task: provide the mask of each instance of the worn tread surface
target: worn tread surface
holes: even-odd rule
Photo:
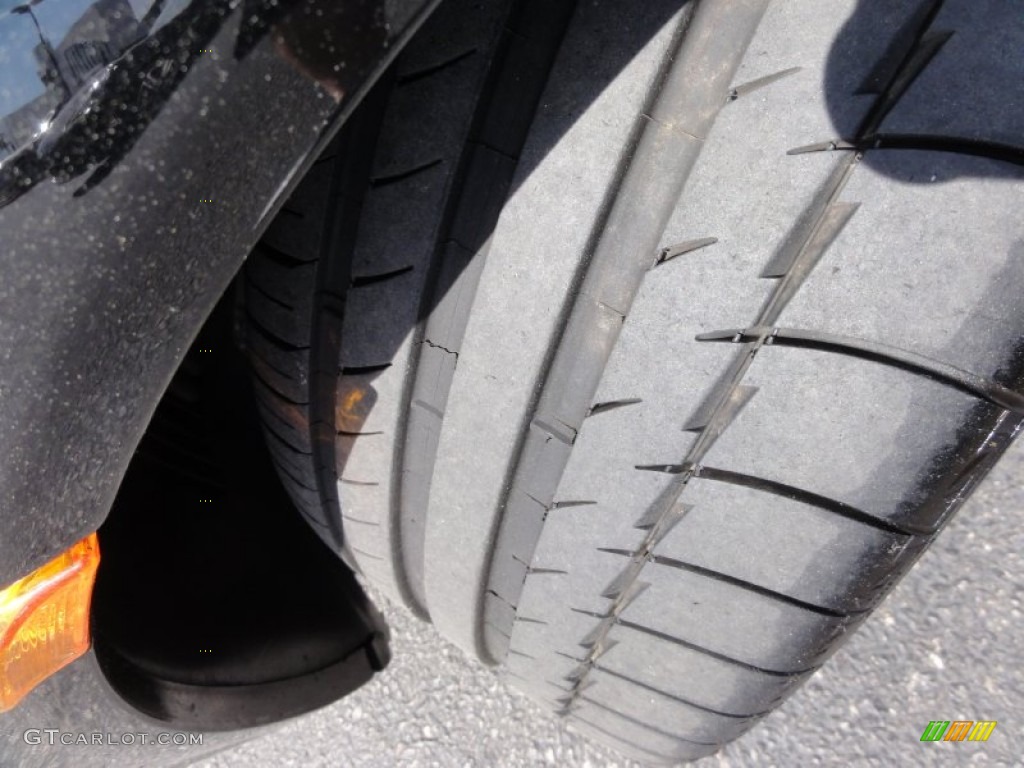
[[[658,0],[633,9],[614,3],[463,3],[451,0],[415,40],[363,121],[378,120],[371,166],[337,158],[314,171],[332,177],[353,230],[340,251],[312,257],[295,220],[330,217],[312,176],[247,269],[250,344],[270,449],[297,504],[322,529],[343,528],[345,548],[363,573],[485,663],[502,663],[519,688],[639,760],[671,762],[699,757],[754,726],[821,665],[916,560],[1021,428],[1024,293],[1019,209],[1024,108],[1003,99],[994,83],[1020,80],[1023,33],[1005,6],[986,2],[984,14],[965,0],[838,3],[825,15],[812,0]],[[343,313],[329,419],[309,356],[322,347],[310,329],[327,256],[348,265],[334,310]],[[329,478],[310,424],[337,426]]]

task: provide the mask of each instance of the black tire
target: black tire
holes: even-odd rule
[[[645,761],[673,761],[706,755],[753,726],[819,667],[905,573],[1011,442],[1024,422],[1024,273],[1019,224],[1024,106],[1004,98],[999,83],[1021,82],[1024,33],[1018,7],[974,0],[837,3],[824,15],[814,0],[657,0],[649,3],[448,0],[432,18],[301,187],[246,266],[250,343],[268,441],[286,486],[305,517],[372,582],[487,664],[502,664],[518,686],[599,739]]]

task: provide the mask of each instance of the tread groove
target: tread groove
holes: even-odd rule
[[[366,375],[381,372],[393,366],[391,362],[377,364],[360,366],[344,366],[340,369],[343,376],[353,376]]]
[[[295,400],[284,394],[266,380],[256,366],[251,366],[251,372],[255,380],[257,381],[279,399],[292,406],[307,407],[310,403]],[[260,359],[261,364],[266,362],[261,358]]]
[[[277,462],[276,465],[277,469],[286,475],[295,485],[315,494],[319,492],[315,487],[311,487],[307,485],[298,478],[293,473],[283,462]]]
[[[987,400],[1003,408],[1024,415],[1024,396],[993,381],[956,367],[913,352],[877,342],[818,331],[775,327],[768,329],[739,329],[718,331],[697,335],[697,340],[702,341],[738,343],[755,341],[764,335],[766,346],[784,346],[813,349],[863,359],[892,367],[939,382]]]
[[[397,81],[398,85],[403,86],[428,77],[449,68],[478,53],[478,49],[474,47],[438,63],[424,67],[420,69],[398,75]]]
[[[393,172],[388,172],[371,179],[371,187],[376,189],[392,185],[416,176],[429,170],[443,163],[445,158],[436,158],[405,170]]]
[[[659,266],[678,257],[710,246],[718,242],[718,238],[714,237],[707,237],[680,243],[663,248],[660,252],[654,266]]]
[[[588,418],[596,415],[620,408],[639,404],[643,403],[642,399],[635,398],[626,399],[597,403],[590,408],[587,414]]]
[[[799,155],[820,152],[843,151],[865,152],[869,150],[892,150],[927,151],[983,158],[1024,167],[1024,147],[990,140],[937,134],[916,134],[878,133],[856,140],[838,138],[801,146],[788,150],[788,155]]]
[[[267,420],[264,420],[262,425],[270,436],[279,443],[287,450],[307,457],[312,456],[312,452],[305,451],[295,446],[281,435],[273,428],[269,426]]]
[[[382,273],[353,277],[351,284],[352,288],[360,288],[397,278],[414,270],[413,265],[408,265],[397,269]]]
[[[281,416],[277,409],[281,408],[306,410],[306,404],[291,403],[281,396],[274,390],[268,387],[266,383],[253,374],[253,381],[262,419],[261,424],[272,419],[277,426],[275,433],[296,450],[311,456],[312,454],[297,446],[293,441],[286,437],[287,431],[302,432],[297,426]],[[267,397],[280,400],[280,403],[267,403]]]
[[[304,261],[288,254],[276,247],[264,241],[260,241],[255,250],[257,251],[259,255],[287,269],[293,269],[305,267],[309,267],[315,262]]]
[[[717,742],[706,742],[685,738],[659,728],[599,702],[589,697],[583,696],[579,696],[577,701],[591,705],[634,724],[642,728],[677,741],[704,746],[715,747],[722,745]]]
[[[620,618],[615,625],[633,630],[711,657],[732,665],[754,672],[780,678],[796,678],[814,671],[818,667],[812,667],[799,670],[775,670],[758,666],[729,656],[651,628]]]
[[[692,140],[693,131],[706,135],[725,102],[731,80],[767,7],[767,1],[737,5],[712,1],[698,4],[692,14],[686,14],[674,31],[673,39],[634,125],[629,154],[624,156],[587,244],[588,257],[580,262],[573,290],[566,300],[562,329],[550,343],[534,395],[521,426],[514,457],[510,464],[493,529],[487,567],[493,571],[495,552],[507,521],[505,513],[514,486],[525,481],[521,474],[538,460],[526,439],[529,428],[548,412],[560,413],[560,396],[547,391],[552,382],[569,373],[562,366],[572,366],[573,372],[580,371],[575,353],[568,350],[565,329],[595,302],[624,320],[643,276],[649,271],[650,261],[637,261],[630,292],[609,303],[599,275],[623,261],[619,246],[604,237],[605,232],[625,226],[639,214],[631,207],[640,203],[618,196],[635,179],[657,168],[661,172],[675,171],[675,183],[658,189],[671,204],[645,199],[645,208],[657,204],[663,229],[705,142]],[[675,117],[661,112],[682,109],[670,93],[673,87],[682,89],[690,63],[697,65],[712,38],[729,52],[711,87],[698,91],[699,103],[686,101],[687,131],[665,131],[665,121]],[[621,329],[621,324],[609,323],[591,341],[601,356],[586,379],[576,374],[581,397],[592,398],[610,350]],[[601,622],[581,643],[597,648],[612,623]],[[619,611],[639,594],[637,582],[621,591],[615,601]],[[478,655],[484,660],[495,661],[480,630],[475,637]],[[665,142],[673,143],[677,167],[670,169],[663,168]],[[655,241],[649,247],[636,245],[638,255],[655,249],[664,232],[649,232]],[[731,30],[729,39],[716,38],[726,26]],[[564,472],[564,463],[558,468],[556,478]],[[653,124],[647,116],[659,118]]]
[[[785,69],[780,71],[742,84],[731,89],[729,96],[729,101],[734,101],[755,91],[770,85],[784,78],[802,71],[800,66]]]
[[[295,312],[295,307],[274,296],[256,282],[248,268],[247,267],[244,271],[246,285],[272,303],[290,312]]]
[[[621,744],[625,745],[632,750],[660,761],[670,761],[674,764],[679,762],[678,758],[653,751],[646,746],[632,740],[616,734],[609,734],[603,726],[599,726],[590,720],[574,713],[570,725],[575,721],[603,736]],[[568,714],[567,712],[559,713],[563,716]]]
[[[251,327],[276,346],[289,352],[304,352],[310,349],[310,345],[297,345],[287,341],[265,326],[261,321],[254,317],[248,306],[245,310],[247,318]],[[294,380],[293,377],[282,372],[275,368],[281,375]],[[259,356],[266,362],[265,356]]]
[[[690,700],[668,692],[617,672],[599,664],[595,664],[595,668],[602,674],[606,674],[626,682],[670,699],[678,703],[706,712],[724,717],[740,720],[747,720],[765,716],[769,711],[763,711],[747,714],[741,714],[726,712],[702,705]]]
[[[790,605],[812,613],[837,618],[846,618],[864,611],[843,612],[810,603],[739,578],[697,565],[661,555],[652,554],[642,560],[685,571],[749,591],[772,600]],[[630,550],[610,548],[598,548],[603,552],[633,558],[635,554]]]
[[[569,508],[584,506],[594,506],[599,502],[587,500],[574,500],[572,501],[564,501],[554,502],[550,508],[554,510]]]
[[[343,514],[342,518],[345,522],[349,522],[373,527],[380,527],[380,522],[370,521],[352,517],[348,515]]]
[[[397,435],[392,477],[391,528],[397,587],[414,612],[427,616],[424,582],[423,544],[426,524],[420,512],[425,503],[420,486],[408,470],[413,450],[430,456],[426,470],[431,473],[440,432],[432,425],[420,425],[415,405],[443,422],[445,412],[417,397],[417,384],[434,375],[421,366],[426,339],[441,338],[448,349],[459,349],[462,334],[451,337],[452,317],[434,317],[430,311],[449,288],[444,261],[446,245],[465,229],[471,242],[458,245],[478,263],[486,263],[489,235],[497,221],[501,208],[490,203],[482,207],[466,204],[474,195],[490,201],[508,193],[518,161],[513,157],[521,151],[527,132],[506,124],[505,114],[514,113],[531,117],[536,113],[563,37],[577,0],[514,0],[504,22],[518,18],[545,31],[529,51],[501,33],[458,158],[453,169],[419,303],[420,320],[414,331],[408,371],[402,386],[401,406],[411,417],[403,421]],[[504,160],[490,175],[488,189],[478,189],[477,170],[486,167],[496,155]],[[457,310],[461,315],[468,311],[476,286],[470,280],[464,287],[467,307]],[[483,589],[476,596],[481,608],[485,597]],[[482,623],[476,630],[482,636],[484,629]]]
[[[383,556],[375,555],[355,547],[350,544],[349,543],[349,547],[353,553],[355,553],[365,558],[376,561],[384,561],[385,559]]]
[[[935,531],[907,526],[899,526],[867,513],[843,502],[776,481],[703,465],[695,469],[695,477],[749,488],[769,493],[822,509],[855,522],[892,534],[904,536],[931,535]]]

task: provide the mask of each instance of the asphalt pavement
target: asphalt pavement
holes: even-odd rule
[[[1024,532],[1020,529],[1024,504],[1024,442],[1018,442],[932,547],[869,620],[809,683],[753,730],[712,757],[696,763],[702,768],[742,766],[999,766],[1022,765],[1021,750],[1024,743],[1024,617],[1022,607]],[[492,671],[482,668],[402,609],[380,602],[392,626],[394,659],[387,671],[346,699],[195,764],[198,768],[369,766],[559,766],[565,768],[638,765],[572,732],[563,722],[516,691]],[[924,743],[919,740],[930,720],[998,720],[987,743]]]

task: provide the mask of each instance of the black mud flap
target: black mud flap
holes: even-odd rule
[[[240,311],[235,290],[229,290],[198,338],[163,399],[133,459],[110,516],[100,530],[101,563],[93,601],[93,634],[96,657],[110,684],[130,705],[151,717],[184,729],[225,730],[266,724],[326,705],[361,686],[389,662],[388,629],[346,565],[310,529],[281,485],[254,414],[257,406],[234,330]]]

